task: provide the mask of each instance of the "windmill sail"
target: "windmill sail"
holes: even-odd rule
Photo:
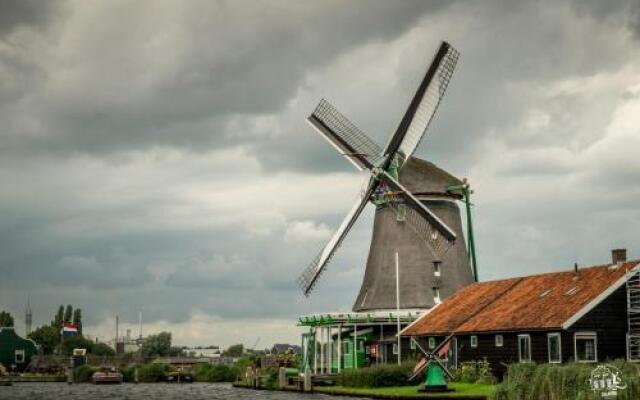
[[[298,278],[298,283],[306,296],[311,292],[319,277],[325,269],[331,259],[340,245],[368,202],[375,187],[375,182],[372,178],[369,183],[368,188],[357,201],[345,218],[339,228],[324,248]]]
[[[308,122],[342,154],[360,170],[369,169],[378,164],[382,159],[381,154],[382,150],[379,146],[327,101],[322,99],[314,111],[308,119]]]
[[[431,121],[446,90],[458,60],[459,52],[446,42],[442,43],[435,57],[412,100],[395,133],[384,150],[384,154],[387,158],[384,168],[388,167],[396,153],[400,155],[403,161],[407,160],[415,151]]]

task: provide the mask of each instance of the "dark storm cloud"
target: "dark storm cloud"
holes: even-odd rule
[[[46,127],[46,134],[39,134],[34,138],[9,141],[12,147],[40,148],[44,151],[76,151],[97,153],[167,144],[199,149],[201,145],[221,147],[239,143],[231,125],[234,118],[278,112],[298,89],[305,74],[326,64],[354,46],[374,41],[385,41],[395,37],[407,29],[424,14],[442,8],[446,2],[406,1],[402,7],[381,1],[377,2],[296,3],[274,2],[265,7],[256,7],[254,2],[198,3],[188,10],[182,10],[175,4],[153,10],[146,15],[127,11],[128,5],[118,3],[78,39],[68,32],[74,25],[74,14],[69,14],[60,39],[62,44],[67,40],[78,48],[62,48],[59,53],[41,61],[53,63],[40,66],[50,74],[48,80],[30,93],[30,98],[21,105],[28,119],[13,119],[15,131],[30,129],[26,120],[35,120]],[[56,79],[60,65],[55,56],[69,58],[63,62],[74,63],[63,88],[58,87]],[[176,12],[160,33],[152,18],[163,20],[172,11]],[[115,23],[117,17],[122,31],[115,34],[104,25]],[[156,46],[166,46],[166,52]]]
[[[7,34],[20,27],[26,26],[38,29],[49,22],[56,7],[60,6],[62,1],[56,1],[19,0],[2,0],[0,3],[0,37]]]
[[[626,25],[630,31],[635,35],[637,39],[640,39],[640,3],[633,0],[614,0],[605,2],[594,0],[582,0],[572,2],[578,11],[585,13],[598,20],[606,19],[608,23]]]
[[[638,2],[522,2],[504,1],[440,2],[156,2],[70,2],[60,3],[13,2],[12,12],[0,14],[0,67],[0,276],[0,304],[18,315],[29,292],[38,323],[48,322],[58,303],[81,305],[88,325],[97,326],[119,314],[122,321],[136,322],[139,309],[150,323],[185,324],[199,313],[229,321],[253,318],[291,319],[308,312],[349,309],[361,280],[371,234],[372,210],[368,209],[334,259],[312,299],[300,296],[294,278],[318,251],[356,198],[364,179],[303,121],[321,98],[325,97],[380,144],[384,143],[400,119],[441,38],[461,50],[460,62],[445,98],[417,154],[434,161],[458,175],[469,175],[475,188],[475,221],[483,278],[515,275],[602,260],[609,247],[637,244],[638,191],[633,184],[640,175],[640,164],[632,150],[640,147],[634,115],[640,115]],[[226,333],[211,340],[226,340]]]

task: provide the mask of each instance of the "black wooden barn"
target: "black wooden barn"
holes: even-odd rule
[[[625,262],[626,252],[615,250],[612,264],[573,270],[471,284],[447,299],[403,330],[403,336],[413,336],[427,348],[434,348],[447,337],[452,336],[448,354],[450,364],[455,367],[461,362],[486,359],[490,362],[493,373],[501,378],[509,364],[517,362],[560,363],[571,361],[594,363],[623,358],[640,360],[640,326],[634,323],[640,302],[640,261]]]

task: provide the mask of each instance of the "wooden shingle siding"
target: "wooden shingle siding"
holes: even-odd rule
[[[573,336],[575,332],[597,332],[597,343],[598,361],[601,362],[609,359],[626,358],[627,311],[627,304],[626,287],[623,286],[614,292],[567,330],[566,334],[570,343],[570,348],[567,349],[567,354],[570,354],[570,359],[573,359],[574,348],[573,345]],[[564,350],[564,341],[563,342],[563,352]]]

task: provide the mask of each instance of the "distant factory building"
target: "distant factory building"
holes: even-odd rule
[[[493,373],[499,377],[503,375],[508,364],[521,362],[552,363],[578,362],[583,363],[597,363],[609,359],[640,360],[640,321],[637,316],[640,309],[640,261],[626,262],[626,249],[613,250],[612,264],[585,268],[575,268],[569,271],[543,274],[471,284],[445,300],[404,329],[401,335],[413,337],[426,349],[434,349],[447,340],[443,347],[448,363],[455,367],[461,362],[486,359],[490,363]]]
[[[37,349],[36,345],[32,340],[23,338],[17,335],[13,327],[0,327],[0,363],[9,371],[22,372],[28,365],[33,355],[37,354]]]

